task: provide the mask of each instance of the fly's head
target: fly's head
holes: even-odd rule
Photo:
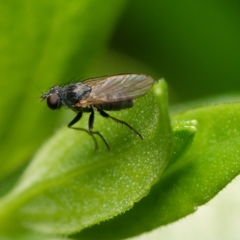
[[[54,86],[47,92],[43,94],[42,93],[41,100],[42,102],[45,98],[46,99],[48,107],[53,110],[55,110],[61,108],[62,104],[62,88],[59,86]]]

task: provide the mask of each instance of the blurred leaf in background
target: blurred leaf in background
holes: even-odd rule
[[[240,6],[239,1],[234,0],[226,1],[192,1],[188,0],[180,1],[160,1],[154,0],[149,2],[133,0],[128,7],[122,16],[114,35],[111,46],[115,49],[136,58],[145,63],[167,79],[171,89],[173,89],[176,98],[180,100],[188,100],[208,95],[223,93],[227,91],[236,91],[240,86],[240,73],[239,69],[240,57],[239,38],[240,40],[240,17],[239,12]]]
[[[16,1],[7,2],[0,1],[1,21],[1,36],[0,49],[1,53],[0,64],[0,73],[2,94],[0,103],[2,112],[0,120],[1,127],[0,129],[1,143],[0,147],[1,157],[1,168],[0,179],[4,180],[5,177],[16,171],[27,162],[46,137],[50,135],[59,125],[59,118],[61,113],[52,112],[47,109],[45,104],[39,104],[41,93],[53,85],[69,82],[73,78],[78,78],[84,76],[95,58],[101,53],[115,23],[124,5],[124,1],[106,2],[102,4],[96,1],[45,1],[36,2],[30,1]]]

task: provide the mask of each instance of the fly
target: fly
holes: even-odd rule
[[[84,131],[88,133],[92,136],[95,143],[95,147],[97,148],[97,142],[94,136],[94,134],[99,136],[103,141],[108,149],[111,150],[107,142],[99,131],[93,131],[95,111],[99,112],[102,117],[111,119],[128,127],[142,139],[143,139],[142,135],[130,125],[124,121],[111,116],[104,111],[115,111],[133,107],[134,103],[134,99],[145,95],[152,87],[155,81],[149,76],[138,74],[124,74],[122,75],[118,75],[103,77],[88,79],[82,82],[73,83],[63,86],[55,86],[41,96],[42,100],[46,99],[48,107],[53,110],[59,109],[63,106],[66,106],[76,112],[76,116],[68,125],[69,128]],[[91,113],[88,122],[88,129],[73,127],[73,125],[79,121],[85,112]]]

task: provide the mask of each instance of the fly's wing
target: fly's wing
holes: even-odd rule
[[[136,98],[141,96],[145,94],[152,88],[154,81],[151,77],[145,75],[129,74],[124,75],[119,75],[107,77],[92,79],[87,80],[82,83],[86,84],[92,88],[91,92],[88,98],[83,101],[79,102],[78,106],[85,106],[93,104],[97,104],[113,102],[122,101]]]

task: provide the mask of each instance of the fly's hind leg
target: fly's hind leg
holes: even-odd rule
[[[120,120],[111,116],[104,111],[100,109],[97,109],[102,117],[109,118],[115,121],[116,122],[123,124],[129,128],[134,132],[142,139],[143,139],[142,135],[130,125],[126,122],[122,120]]]

